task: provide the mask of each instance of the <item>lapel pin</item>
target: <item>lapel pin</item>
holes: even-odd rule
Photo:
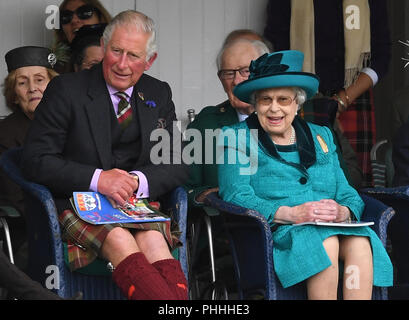
[[[318,135],[316,136],[319,143],[321,147],[324,152],[324,153],[328,153],[329,150],[327,145],[324,140],[320,135]]]

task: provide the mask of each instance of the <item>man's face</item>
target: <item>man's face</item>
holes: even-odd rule
[[[240,69],[245,67],[249,67],[251,61],[256,59],[260,56],[254,47],[250,43],[244,42],[237,42],[230,47],[225,50],[222,57],[221,62],[221,70],[235,70]],[[251,113],[253,111],[250,105],[241,101],[233,94],[233,90],[235,86],[244,81],[248,79],[248,77],[243,76],[237,71],[232,79],[220,79],[224,89],[232,106],[242,113],[247,114]]]
[[[156,57],[156,54],[146,61],[146,52],[147,44],[150,34],[138,30],[132,26],[117,26],[114,31],[110,40],[106,47],[102,64],[105,81],[110,85],[119,91],[123,91],[135,85],[145,71],[149,70]],[[101,44],[103,47],[103,39]]]

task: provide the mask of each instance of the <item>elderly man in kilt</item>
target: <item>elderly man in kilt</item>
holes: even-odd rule
[[[101,42],[104,52],[103,61],[89,70],[61,75],[50,83],[38,108],[24,148],[22,163],[23,172],[28,179],[48,187],[54,196],[64,237],[67,241],[69,265],[72,271],[87,266],[98,257],[108,260],[114,266],[113,279],[129,299],[187,299],[187,283],[179,262],[172,257],[170,250],[180,244],[175,231],[171,230],[170,223],[149,223],[125,225],[109,225],[95,226],[78,219],[71,207],[69,199],[74,191],[97,191],[119,205],[123,205],[134,193],[139,198],[155,199],[184,183],[187,176],[187,169],[181,162],[155,165],[150,156],[154,142],[150,142],[150,133],[159,126],[168,131],[171,139],[176,132],[172,132],[173,122],[176,118],[169,85],[145,74],[157,57],[154,24],[150,18],[139,12],[130,10],[119,13],[105,29]],[[170,159],[180,159],[180,154],[170,146],[162,149],[162,157]]]

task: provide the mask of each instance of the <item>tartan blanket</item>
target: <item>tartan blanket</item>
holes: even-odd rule
[[[65,209],[59,216],[59,220],[61,227],[62,239],[67,242],[69,270],[73,271],[86,266],[93,262],[98,257],[103,242],[110,231],[116,227],[121,227],[136,230],[156,230],[162,233],[169,246],[170,251],[182,245],[179,239],[180,233],[178,226],[173,220],[162,222],[121,224],[121,223],[98,225],[92,225],[82,220],[76,215],[74,211],[70,209]]]

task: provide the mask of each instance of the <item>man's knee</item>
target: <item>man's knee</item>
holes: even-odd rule
[[[153,230],[145,230],[143,231],[137,231],[134,237],[137,243],[143,245],[153,246],[162,244],[166,242],[163,236],[159,231]]]
[[[140,251],[131,233],[126,229],[120,227],[116,227],[109,232],[102,245],[101,252],[103,257],[109,260],[113,263],[118,260],[120,261],[124,258],[133,253]]]
[[[159,231],[151,230],[141,231],[136,232],[135,237],[136,242],[138,246],[145,255],[150,263],[160,260],[173,258],[170,252],[168,244],[163,235]]]

